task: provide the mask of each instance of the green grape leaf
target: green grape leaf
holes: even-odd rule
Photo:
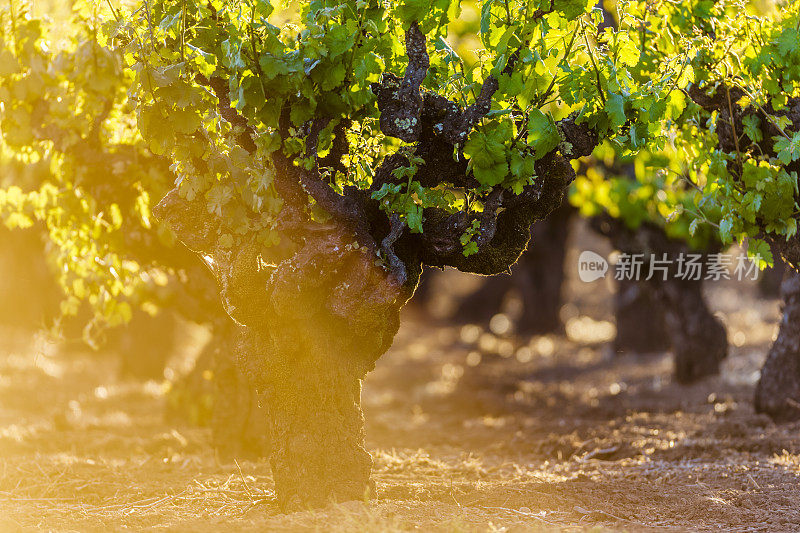
[[[406,223],[412,233],[423,233],[423,228],[422,224],[423,222],[423,211],[420,205],[412,204],[408,211],[406,213]]]
[[[731,231],[733,227],[733,223],[730,219],[726,217],[720,221],[719,228],[719,232],[721,239],[723,243],[728,243],[732,242]]]
[[[595,4],[594,0],[555,0],[555,8],[565,16],[567,20],[573,20],[590,11]]]
[[[783,30],[777,39],[778,51],[783,56],[788,56],[800,48],[800,34],[797,28],[788,27]]]
[[[266,80],[271,80],[279,76],[289,74],[289,68],[285,61],[274,57],[270,55],[264,55],[260,58],[259,62],[263,75]]]
[[[475,167],[490,167],[501,162],[505,162],[505,147],[503,143],[495,137],[481,131],[475,131],[469,137],[464,146],[464,152],[470,159]]]
[[[479,183],[490,186],[498,185],[504,181],[509,171],[508,164],[504,161],[485,167],[474,166],[473,169],[474,174]]]
[[[477,254],[479,250],[477,244],[473,241],[469,241],[464,247],[462,254],[466,257],[468,257],[472,255]]]
[[[625,98],[620,94],[610,93],[607,97],[605,109],[609,116],[610,122],[609,126],[611,130],[615,130],[624,125],[626,121],[625,104]]]
[[[776,137],[775,149],[777,152],[778,157],[784,165],[787,165],[794,161],[800,159],[800,132],[795,132],[790,140],[784,137]]]
[[[529,114],[528,129],[528,143],[534,150],[534,158],[539,159],[557,147],[562,140],[551,117],[534,108]]]
[[[773,265],[774,264],[774,260],[771,249],[768,243],[761,239],[749,239],[747,252],[749,257],[758,261],[758,267],[762,270]]]
[[[753,142],[757,143],[763,140],[763,135],[760,126],[761,122],[756,115],[747,115],[742,118],[742,122],[744,126],[744,132]]]

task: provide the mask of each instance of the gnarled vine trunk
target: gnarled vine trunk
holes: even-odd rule
[[[239,362],[262,395],[271,432],[272,448],[271,461],[279,503],[283,511],[322,506],[334,502],[366,498],[372,493],[370,479],[371,459],[364,445],[365,429],[360,399],[361,381],[390,344],[399,326],[399,310],[411,292],[376,264],[374,256],[358,247],[341,228],[332,227],[308,237],[299,249],[275,266],[259,270],[255,253],[246,247],[234,253],[227,264],[219,266],[223,297],[231,316],[244,325],[238,345]]]
[[[272,429],[273,467],[279,502],[287,510],[364,497],[370,493],[369,458],[363,446],[363,423],[359,397],[360,381],[388,348],[399,326],[399,310],[411,296],[423,265],[452,268],[490,276],[507,270],[528,246],[531,224],[544,218],[562,203],[566,189],[576,175],[570,161],[590,154],[600,141],[598,133],[575,113],[555,123],[563,143],[537,155],[534,165],[537,178],[513,195],[503,187],[491,187],[480,211],[424,207],[424,233],[409,232],[406,217],[385,211],[386,204],[376,196],[384,186],[397,184],[399,171],[410,163],[408,155],[398,151],[383,157],[367,190],[348,184],[340,193],[333,189],[321,167],[349,172],[342,159],[350,150],[347,138],[349,119],[337,120],[329,154],[321,158],[317,149],[321,134],[335,117],[320,114],[303,126],[305,154],[288,155],[287,149],[271,151],[272,183],[283,204],[270,230],[281,242],[267,248],[258,243],[264,232],[242,231],[240,216],[233,222],[199,198],[182,197],[179,188],[173,189],[159,203],[153,214],[171,227],[185,246],[203,256],[215,274],[227,314],[244,328],[238,349],[243,370],[264,396]],[[423,161],[414,172],[414,181],[432,189],[443,183],[469,190],[480,186],[462,152],[454,155],[477,123],[492,109],[492,96],[501,87],[495,75],[487,76],[474,104],[467,107],[421,88],[430,63],[424,34],[415,22],[405,31],[408,62],[402,79],[389,71],[369,87],[376,96],[382,134],[415,144],[414,155]],[[196,77],[216,95],[220,116],[241,130],[236,142],[250,154],[257,152],[259,135],[230,104],[230,85],[223,77]],[[277,125],[283,140],[297,136],[289,106],[284,105]],[[472,236],[473,252],[465,255],[464,233],[479,226],[481,231]],[[309,195],[330,218],[326,223],[310,209]],[[524,45],[510,57],[502,73],[511,73]]]
[[[783,300],[783,313],[778,336],[772,346],[762,369],[755,393],[755,407],[757,412],[765,413],[777,420],[787,421],[800,419],[800,274],[788,267],[781,289],[781,296]]]
[[[284,347],[276,358],[276,353],[247,354],[247,365],[252,366],[252,356],[265,367],[258,371],[273,444],[271,463],[279,504],[284,511],[324,506],[332,502],[366,499],[373,495],[370,473],[372,460],[364,445],[365,436],[364,419],[361,409],[361,382],[368,368],[359,362],[357,354],[340,353],[324,348],[324,339],[314,339],[307,343],[301,342],[295,346],[286,346],[278,339],[276,345]],[[272,350],[277,340],[266,331],[244,327],[240,345],[248,350],[263,349]]]

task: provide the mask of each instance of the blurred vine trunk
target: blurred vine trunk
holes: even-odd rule
[[[64,297],[64,292],[58,283],[54,265],[48,264],[47,247],[43,241],[39,228],[9,230],[0,224],[0,324],[29,332],[45,329],[57,324],[59,333],[64,339],[62,349],[82,338],[84,326],[91,320],[90,310],[85,306],[81,307],[76,317],[62,316],[58,305]],[[175,345],[176,317],[168,311],[152,316],[138,309],[134,309],[132,319],[128,324],[110,329],[104,336],[104,350],[120,355],[120,375],[140,379],[163,379],[165,364]]]
[[[190,255],[180,262],[184,282],[171,287],[169,295],[163,295],[165,303],[189,321],[206,326],[211,335],[198,355],[191,371],[173,381],[167,398],[166,418],[192,425],[210,427],[213,446],[221,460],[268,457],[271,449],[265,409],[259,402],[259,395],[253,382],[238,365],[237,350],[241,327],[234,322],[225,310],[220,299],[219,288],[213,270],[197,256],[187,250]]]
[[[213,408],[210,422],[214,447],[224,460],[243,458],[269,458],[272,449],[266,409],[262,403],[259,392],[237,364],[236,355],[236,348],[241,333],[238,326],[225,315],[214,327],[214,337],[210,343],[212,352]]]
[[[778,335],[769,352],[761,372],[755,394],[755,408],[757,412],[764,413],[779,421],[792,421],[800,419],[800,274],[791,269],[787,269],[781,288],[783,312]]]
[[[120,372],[122,376],[145,380],[149,379],[160,380],[164,379],[164,372],[168,359],[174,352],[177,342],[179,324],[177,318],[173,312],[165,310],[152,315],[137,308],[133,312],[131,320],[128,324],[114,329],[110,332],[107,347],[120,353],[121,359]]]
[[[711,375],[718,374],[721,361],[727,356],[728,347],[726,329],[708,307],[702,292],[702,280],[686,280],[670,277],[665,281],[655,282],[659,299],[663,302],[666,327],[674,356],[674,370],[676,380],[681,383],[690,383]]]
[[[211,337],[198,356],[193,369],[187,374],[171,384],[167,405],[167,418],[189,424],[210,427],[213,447],[221,460],[269,458],[271,450],[271,443],[266,410],[255,387],[237,364],[237,347],[241,329],[224,313],[212,322]]]
[[[670,349],[670,341],[666,326],[663,305],[659,301],[655,290],[648,283],[639,281],[623,279],[615,281],[617,290],[614,295],[614,310],[616,325],[616,336],[613,344],[615,352],[620,353],[632,352],[637,353],[659,352]]]
[[[45,246],[39,232],[33,229],[18,229],[10,230],[0,224],[0,324],[31,330],[39,329],[59,316],[59,303],[64,295],[49,267],[46,260]]]
[[[483,279],[478,289],[464,297],[458,306],[453,317],[460,323],[488,323],[493,316],[502,311],[506,297],[514,285],[513,274],[500,274]]]
[[[524,334],[540,334],[563,332],[563,324],[560,317],[560,311],[563,303],[564,265],[568,242],[569,228],[576,210],[565,201],[545,219],[535,223],[532,228],[532,239],[529,247],[520,258],[515,273],[517,277],[516,282],[523,304],[523,310],[517,324],[517,331]]]
[[[560,310],[563,303],[564,266],[569,234],[569,226],[576,210],[565,201],[545,219],[534,223],[531,228],[532,239],[528,248],[511,268],[511,275],[495,275],[485,280],[478,290],[466,297],[458,307],[455,315],[460,322],[487,322],[496,314],[502,312],[505,299],[510,292],[517,291],[522,301],[522,311],[517,321],[516,329],[519,333],[532,335],[562,332],[563,326],[560,317]]]
[[[620,220],[605,215],[593,218],[591,224],[596,231],[609,238],[613,246],[626,255],[640,254],[642,258],[639,279],[626,279],[616,297],[622,301],[626,296],[623,291],[629,291],[632,284],[643,286],[638,290],[646,295],[634,294],[631,298],[634,302],[640,297],[639,306],[643,316],[658,317],[659,313],[654,307],[660,307],[664,322],[645,323],[635,310],[624,306],[616,306],[617,311],[624,310],[624,315],[616,317],[624,323],[617,329],[628,335],[631,330],[640,329],[643,333],[632,339],[626,336],[625,341],[636,341],[640,349],[647,346],[653,347],[642,351],[653,351],[666,340],[661,336],[664,331],[674,354],[675,379],[682,383],[689,383],[719,372],[719,365],[728,353],[727,333],[724,326],[713,314],[706,303],[702,289],[702,279],[705,273],[702,269],[697,276],[681,276],[677,266],[677,257],[692,252],[685,243],[669,239],[661,228],[647,223],[634,230],[630,229]],[[651,257],[667,258],[665,274],[658,272],[649,279]]]
[[[774,265],[762,271],[758,280],[758,289],[761,296],[767,298],[777,298],[781,297],[781,285],[787,270],[787,266],[780,256],[780,251],[773,247],[773,251]]]

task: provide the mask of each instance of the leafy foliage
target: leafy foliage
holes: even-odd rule
[[[123,321],[172,271],[164,266],[173,235],[150,217],[151,204],[176,183],[180,197],[220,223],[210,225],[215,244],[231,253],[254,242],[268,264],[298,242],[286,226],[299,209],[314,224],[348,220],[336,206],[345,200],[368,206],[370,237],[381,243],[389,227],[393,236],[377,253],[382,265],[394,265],[391,243],[408,234],[407,247],[428,245],[428,256],[455,244],[466,258],[487,255],[505,204],[521,206],[549,190],[560,159],[568,162],[592,151],[608,170],[589,169],[573,188],[573,200],[587,214],[603,209],[634,226],[646,220],[664,225],[668,233],[699,246],[716,239],[726,243],[751,237],[751,250],[764,250],[763,237],[793,238],[797,228],[797,175],[800,146],[797,106],[800,57],[797,4],[764,16],[737,0],[677,2],[619,1],[613,26],[603,23],[603,11],[585,0],[400,1],[392,4],[375,0],[307,0],[294,13],[266,0],[209,1],[153,0],[132,10],[79,3],[70,40],[53,47],[47,40],[47,26],[13,0],[3,12],[4,37],[0,45],[0,91],[3,157],[31,167],[33,178],[0,189],[0,214],[8,227],[43,224],[54,244],[54,257],[68,297],[64,311],[72,311],[80,300],[90,301],[111,322]],[[635,179],[619,178],[621,165],[632,165]],[[439,109],[445,118],[422,116],[419,109]],[[465,41],[483,45],[469,52],[458,44]],[[554,206],[537,206],[539,218]]]
[[[583,216],[591,217],[603,213],[622,220],[628,228],[635,229],[646,223],[663,228],[669,238],[685,242],[693,249],[706,251],[721,240],[716,230],[722,215],[720,207],[709,200],[703,201],[702,187],[707,177],[689,165],[685,153],[677,150],[663,150],[657,154],[644,149],[634,154],[622,155],[608,144],[595,150],[594,160],[578,177],[570,189],[569,200]]]
[[[628,176],[614,177],[614,171],[599,177],[594,166],[574,184],[571,200],[588,215],[602,211],[625,220],[631,228],[647,221],[664,227],[669,235],[701,248],[716,240],[724,244],[749,240],[748,249],[772,264],[772,255],[763,238],[791,239],[796,234],[797,194],[798,124],[787,118],[798,95],[797,48],[797,5],[789,6],[776,13],[757,13],[749,3],[735,1],[717,2],[698,1],[685,3],[626,4],[629,8],[622,16],[632,17],[645,31],[628,35],[641,52],[638,59],[639,80],[680,56],[673,73],[676,90],[655,105],[665,110],[665,140],[640,151],[633,160],[617,149],[616,159],[609,157],[610,148],[599,149],[595,155],[605,160],[606,168],[632,165]],[[606,101],[615,126],[625,119],[626,108],[610,98]]]
[[[797,134],[800,121],[792,119],[800,92],[798,63],[800,44],[797,39],[798,4],[791,3],[768,16],[758,15],[747,2],[701,2],[682,4],[664,3],[646,15],[658,45],[647,49],[652,63],[663,61],[670,45],[686,47],[693,51],[686,67],[691,83],[683,88],[685,95],[697,102],[687,107],[671,129],[672,144],[686,157],[697,177],[695,181],[701,191],[693,197],[693,212],[701,222],[711,222],[723,244],[750,239],[749,250],[767,252],[768,246],[760,240],[765,237],[779,242],[794,238],[797,228],[797,159],[800,155]],[[720,212],[720,220],[701,215],[710,205]],[[675,41],[676,33],[685,36],[682,44]],[[771,254],[764,253],[768,263],[772,262]]]
[[[345,166],[321,169],[336,190],[350,186],[368,188],[381,161],[395,148],[394,140],[371,128],[380,117],[370,85],[381,80],[384,73],[401,71],[407,64],[402,33],[414,23],[431,36],[430,67],[422,88],[452,98],[464,108],[475,103],[481,88],[491,74],[498,78],[500,90],[492,98],[489,112],[457,150],[456,159],[465,158],[478,185],[467,189],[446,183],[430,186],[416,181],[410,172],[394,172],[395,181],[372,194],[389,216],[397,213],[413,232],[425,232],[425,208],[436,206],[451,212],[478,212],[492,189],[500,186],[517,194],[536,180],[535,162],[564,142],[556,121],[573,113],[602,137],[614,135],[633,149],[660,137],[659,118],[666,112],[655,104],[673,88],[670,75],[633,76],[630,71],[640,51],[628,34],[634,29],[632,18],[617,32],[595,30],[601,15],[589,2],[488,1],[481,4],[479,37],[487,49],[478,53],[476,61],[465,61],[448,43],[449,29],[461,12],[461,2],[441,0],[434,2],[402,1],[393,8],[367,0],[303,2],[295,19],[281,27],[272,24],[273,4],[264,0],[207,3],[189,11],[180,0],[154,2],[137,24],[117,25],[110,33],[125,44],[125,60],[136,72],[137,114],[141,131],[154,152],[169,156],[179,177],[181,194],[189,200],[200,198],[225,222],[219,231],[229,241],[247,240],[254,232],[265,245],[281,240],[274,232],[282,201],[272,186],[276,151],[292,158],[295,164],[312,170],[315,158],[324,157],[337,127],[346,127],[348,140],[367,129],[377,141],[348,152]],[[307,153],[310,121],[318,115],[329,121],[316,142],[316,153]],[[236,141],[246,123],[256,144],[249,153]],[[227,106],[226,98],[246,122],[228,121],[219,108]],[[212,79],[228,81],[221,96],[208,89]],[[290,110],[286,128],[281,128],[282,110]]]
[[[47,24],[32,16],[24,4],[13,2],[0,15],[4,31],[0,46],[0,163],[3,176],[0,185],[0,219],[8,228],[39,226],[48,239],[49,258],[63,291],[62,314],[73,315],[85,304],[93,311],[84,336],[92,343],[104,327],[130,321],[134,306],[153,311],[173,298],[179,274],[177,270],[191,255],[176,248],[174,234],[151,215],[152,202],[167,193],[174,179],[167,161],[154,155],[140,135],[127,93],[133,81],[133,73],[124,68],[121,53],[110,47],[102,29],[107,12],[102,12],[96,4],[76,4],[68,38],[52,41]]]

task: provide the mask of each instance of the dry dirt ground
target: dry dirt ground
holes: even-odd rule
[[[569,283],[566,335],[516,338],[501,316],[488,329],[436,321],[410,308],[394,345],[365,383],[364,395],[369,447],[374,457],[378,498],[368,503],[352,503],[312,512],[280,515],[272,501],[270,470],[267,461],[221,464],[210,450],[207,430],[164,423],[164,385],[117,380],[115,358],[89,352],[64,354],[21,332],[5,331],[0,352],[0,530],[53,529],[63,531],[167,530],[372,531],[792,531],[800,528],[800,425],[778,425],[753,412],[750,401],[759,366],[775,333],[779,310],[778,301],[757,299],[752,283],[715,283],[707,289],[713,306],[728,325],[732,352],[719,376],[688,387],[672,383],[670,354],[614,356],[607,345],[615,330],[611,322],[609,284],[601,281],[589,286],[573,279]],[[448,298],[475,282],[447,274],[437,281]],[[197,351],[204,336],[192,329],[175,366]],[[449,303],[442,295],[432,312],[441,313]],[[576,265],[574,251],[567,265]]]

